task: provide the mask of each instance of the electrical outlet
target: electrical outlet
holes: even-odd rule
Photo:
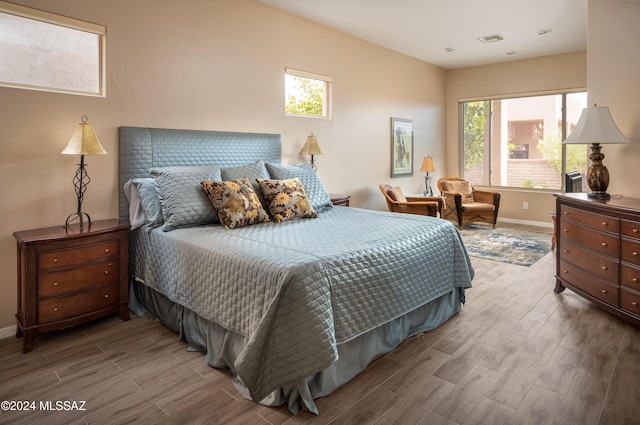
[[[522,207],[524,210],[528,210],[528,202],[523,202]]]

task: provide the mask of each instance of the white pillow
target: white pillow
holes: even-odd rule
[[[123,189],[128,202],[129,202],[129,218],[130,226],[131,230],[138,228],[145,224],[145,216],[143,211],[141,207],[141,202],[140,197],[137,190],[135,186],[132,182],[132,180],[129,180],[123,185]]]

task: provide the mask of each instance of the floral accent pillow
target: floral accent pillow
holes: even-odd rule
[[[280,222],[300,218],[316,218],[318,215],[310,203],[300,179],[297,177],[286,180],[273,180],[257,179],[261,191],[268,204],[269,211],[276,222]]]
[[[246,178],[241,178],[236,180],[219,182],[213,181],[203,181],[201,184],[212,205],[217,211],[221,222],[226,229],[237,228],[253,224],[270,221],[268,214],[263,208],[257,195],[254,190],[250,181]]]

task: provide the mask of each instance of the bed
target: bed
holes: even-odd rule
[[[120,219],[137,222],[130,238],[130,310],[159,320],[186,341],[190,349],[202,351],[209,366],[228,369],[242,395],[266,406],[286,405],[293,414],[305,408],[318,415],[314,399],[331,393],[366,368],[371,361],[395,349],[404,339],[435,328],[459,312],[474,272],[458,232],[448,220],[346,207],[332,207],[321,181],[304,167],[282,165],[280,135],[123,127],[119,129]],[[189,191],[177,191],[178,200],[171,201],[163,185],[189,182],[196,198],[202,195],[199,179],[214,165],[221,170],[218,179],[235,178],[246,173],[255,187],[256,173],[277,181],[290,176],[300,177],[318,217],[264,222],[228,229],[220,224],[221,216],[194,223],[191,201],[179,198]],[[162,198],[160,205],[148,201],[157,186]],[[176,224],[170,212],[180,215],[187,211],[188,220]],[[166,169],[174,173],[169,180],[163,180]],[[144,198],[129,202],[134,193]],[[136,203],[150,208],[131,208]]]

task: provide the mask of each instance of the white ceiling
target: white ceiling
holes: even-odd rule
[[[587,46],[587,0],[259,0],[263,3],[430,63],[449,69],[584,50]],[[505,39],[499,42],[483,44],[477,38],[500,34]],[[552,29],[547,35],[538,35],[539,30]],[[450,53],[444,48],[452,48]]]

